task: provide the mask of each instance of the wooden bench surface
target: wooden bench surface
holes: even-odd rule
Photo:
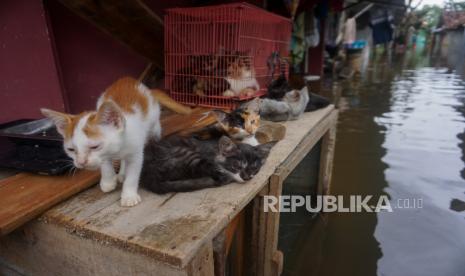
[[[88,171],[79,171],[59,176],[46,176],[29,173],[21,173],[5,178],[6,175],[0,174],[0,236],[5,235],[32,219],[36,217],[56,204],[61,202],[81,191],[92,186],[99,181],[99,173]],[[203,108],[194,108],[191,115],[185,115],[173,114],[165,116],[161,120],[163,128],[163,135],[169,135],[174,133],[183,132],[187,133],[198,130],[215,122],[215,118]]]
[[[61,176],[45,176],[29,173],[20,173],[0,181],[0,236],[7,234],[23,224],[41,214],[52,206],[93,185],[98,182],[99,174],[94,172],[86,171],[81,171],[73,175],[69,174]]]
[[[191,260],[200,248],[219,233],[256,195],[268,182],[269,177],[274,173],[281,163],[287,159],[298,145],[311,134],[317,139],[323,135],[336,116],[333,105],[324,109],[305,114],[297,121],[286,122],[286,138],[278,143],[271,152],[266,163],[258,174],[249,182],[242,184],[232,184],[221,187],[186,193],[172,193],[164,195],[157,195],[142,189],[140,191],[142,202],[137,206],[130,208],[120,206],[120,189],[108,194],[102,193],[98,187],[93,187],[58,205],[47,212],[40,218],[48,223],[52,223],[66,227],[70,232],[85,238],[91,239],[127,250],[144,254],[174,266],[183,267]]]

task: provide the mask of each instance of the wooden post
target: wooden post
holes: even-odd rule
[[[319,178],[318,185],[318,195],[326,195],[330,194],[330,186],[332,174],[333,163],[335,144],[336,135],[337,115],[334,119],[335,121],[332,126],[323,137],[322,140],[320,158]]]
[[[264,196],[268,195],[277,197],[281,195],[282,187],[282,179],[279,174],[275,174],[270,177],[269,184],[262,189],[262,190],[254,200],[252,207],[252,227],[251,231],[252,235],[251,250],[251,254],[253,258],[252,264],[248,269],[248,274],[255,275],[280,275],[282,271],[282,253],[277,250],[278,243],[279,223],[280,212],[264,212]]]
[[[214,268],[213,247],[212,242],[210,242],[204,246],[186,267],[186,271],[188,276],[210,276],[214,275]]]
[[[278,212],[266,212],[266,232],[264,248],[265,252],[264,253],[264,275],[277,276],[281,274],[282,264],[282,258],[276,258],[276,256],[282,256],[282,254],[278,253],[278,238],[279,228],[280,214],[278,208]],[[277,173],[271,176],[270,181],[270,191],[268,195],[278,197],[282,194],[282,189],[283,179],[281,175],[277,169]]]
[[[225,275],[226,265],[227,249],[226,242],[226,229],[224,229],[213,241],[213,246],[214,268],[214,275],[217,276],[223,276]]]
[[[248,231],[250,234],[250,245],[248,249],[250,258],[247,261],[245,267],[247,275],[264,275],[265,255],[264,257],[266,242],[266,226],[267,218],[266,213],[263,212],[264,200],[264,196],[269,194],[270,185],[268,184],[263,187],[263,188],[252,201],[250,209],[251,209],[250,213],[248,218],[250,223]]]
[[[244,243],[244,222],[245,212],[241,211],[230,223],[230,224],[213,239],[214,272],[215,276],[222,276],[226,275],[226,265],[228,257],[231,253],[231,247],[235,246],[236,252],[230,259],[234,270],[231,275],[243,276]]]
[[[336,132],[337,112],[330,114],[325,122],[318,125],[312,132],[308,134],[294,150],[290,156],[277,168],[275,172],[270,178],[269,182],[259,193],[252,203],[251,226],[251,255],[253,260],[248,267],[248,274],[257,275],[281,275],[283,267],[283,255],[278,249],[278,241],[280,214],[279,212],[264,212],[264,197],[266,195],[279,197],[282,193],[282,186],[284,180],[311,150],[320,139],[322,139],[322,150],[320,160],[319,193],[329,193],[329,183],[331,180],[331,174]]]
[[[233,260],[233,262],[235,269],[235,276],[240,276],[244,275],[245,267],[244,268],[245,261],[244,263],[245,243],[245,213],[241,216],[239,220],[238,227],[238,233],[236,237],[236,245],[237,253]]]

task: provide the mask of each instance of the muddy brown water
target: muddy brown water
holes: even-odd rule
[[[393,212],[369,213],[333,213],[320,216],[306,224],[308,234],[293,247],[285,265],[284,275],[326,275],[363,276],[367,275],[400,276],[465,276],[465,153],[464,149],[465,133],[465,81],[454,70],[434,63],[426,57],[411,54],[392,59],[380,58],[371,64],[359,81],[341,82],[333,85],[332,93],[340,109],[333,175],[332,194],[348,196],[357,195],[389,196]],[[411,207],[416,204],[423,208],[406,208],[409,203]]]

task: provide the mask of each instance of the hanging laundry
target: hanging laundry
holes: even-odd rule
[[[387,43],[388,42],[392,41],[393,37],[393,29],[391,25],[388,21],[384,21],[384,22],[376,24],[371,26],[372,27],[373,37],[373,41],[374,45]]]
[[[370,26],[372,30],[373,41],[374,45],[386,43],[392,41],[393,37],[393,31],[394,29],[391,23],[393,19],[392,15],[389,15],[387,11],[378,12],[378,14],[373,16],[370,22]]]
[[[356,22],[355,18],[348,18],[346,22],[344,28],[343,39],[343,43],[346,44],[352,44],[356,39]]]
[[[286,7],[291,15],[291,17],[293,20],[296,14],[297,10],[297,9],[299,5],[300,0],[284,0],[283,2],[285,3]]]
[[[291,61],[294,67],[298,71],[299,65],[303,62],[305,55],[306,50],[305,33],[305,13],[301,12],[296,18],[293,23],[293,32],[291,38]]]
[[[313,48],[318,46],[320,41],[320,36],[318,26],[318,20],[311,13],[307,13],[305,16],[305,39],[307,46],[308,47]]]
[[[328,17],[325,21],[325,30],[324,28],[325,33],[324,37],[325,41],[325,46],[328,51],[328,48],[334,49],[338,47],[338,45],[342,42],[344,27],[345,16],[341,13],[330,13]]]

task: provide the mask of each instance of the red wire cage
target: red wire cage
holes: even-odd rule
[[[170,92],[171,97],[178,101],[187,105],[229,109],[235,108],[242,101],[261,96],[265,94],[269,84],[278,69],[288,77],[288,68],[280,63],[279,69],[273,66],[273,58],[279,57],[281,61],[288,57],[291,29],[291,20],[245,3],[235,3],[207,7],[185,8],[178,8],[168,9],[165,18],[165,86]]]

